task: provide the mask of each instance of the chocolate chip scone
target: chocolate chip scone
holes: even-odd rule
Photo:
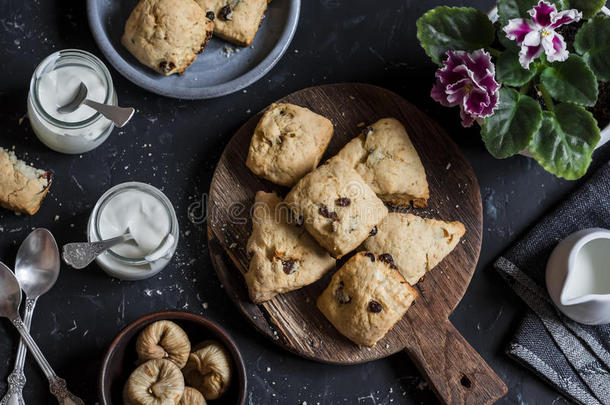
[[[313,112],[306,108],[286,103],[274,103],[265,111],[254,132],[249,149],[246,165],[252,172],[261,177],[283,186],[292,186],[306,174],[315,169],[322,157],[333,135],[334,130],[332,122],[326,118]]]
[[[0,206],[18,212],[33,215],[38,211],[42,202],[49,190],[52,182],[52,176],[50,172],[33,168],[17,158],[14,152],[6,150],[0,147]]]
[[[194,0],[141,0],[131,13],[126,23],[122,43],[141,63],[164,75],[170,75],[176,73],[183,73],[195,60],[198,54],[202,53],[213,32],[214,23],[211,19],[207,18],[205,13]]]
[[[388,212],[387,208],[355,170],[342,160],[331,159],[314,170],[301,179],[287,195],[285,200],[295,217],[303,221],[306,229],[316,240],[323,247],[334,257],[338,258],[358,247],[367,237],[373,228],[381,222]]]
[[[296,224],[292,221],[287,208],[279,197],[273,193],[267,193],[260,191],[256,194],[253,212],[253,230],[247,245],[247,252],[251,258],[248,271],[244,276],[247,284],[250,297],[255,304],[270,300],[277,294],[295,290],[310,284],[320,279],[324,274],[335,266],[335,261],[307,232],[303,227]]]
[[[268,0],[196,0],[209,17],[215,17],[215,26],[214,35],[239,46],[245,47],[251,45],[262,21],[267,7]]]
[[[397,120],[393,118],[384,118],[365,128],[361,134],[352,140],[335,157],[349,162],[371,187],[382,200],[394,205],[422,207],[426,206],[429,193],[425,170],[417,153],[403,125]]]
[[[370,252],[359,252],[351,258],[334,274],[330,283],[317,300],[317,306],[338,331],[358,345],[372,347],[389,332],[396,323],[401,319],[417,296],[417,292],[410,286],[393,264],[391,256],[386,254],[377,255]]]
[[[388,253],[392,256],[399,271],[411,285],[415,285],[425,274],[439,263],[454,249],[465,232],[465,228],[463,224],[457,221],[451,222],[432,219],[426,219],[412,214],[390,213],[378,227],[376,234],[368,238],[363,244],[364,250],[382,253]]]

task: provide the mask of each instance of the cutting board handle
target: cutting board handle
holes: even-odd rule
[[[406,351],[426,378],[441,401],[446,404],[490,404],[495,402],[507,393],[507,388],[504,383],[481,357],[455,328],[448,319],[428,319],[435,324],[431,327],[418,327],[414,325],[415,338],[407,346]]]

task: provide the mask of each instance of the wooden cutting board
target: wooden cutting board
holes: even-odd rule
[[[288,190],[256,177],[245,165],[250,139],[262,112],[253,117],[240,128],[227,145],[219,161],[211,185],[208,207],[208,226],[209,248],[213,264],[225,289],[240,310],[257,329],[277,344],[298,355],[321,362],[341,364],[356,364],[382,358],[405,349],[444,403],[493,403],[508,391],[503,382],[451,324],[447,318],[463,296],[473,275],[480,252],[482,233],[482,209],[478,182],[471,167],[459,149],[438,124],[400,96],[385,89],[369,85],[345,83],[312,87],[291,94],[278,101],[293,103],[306,107],[331,119],[335,127],[335,133],[324,159],[332,156],[366,125],[385,117],[395,117],[403,123],[425,166],[430,189],[429,207],[422,209],[405,209],[420,216],[460,221],[466,226],[466,234],[453,252],[417,285],[420,297],[402,320],[373,349],[360,348],[336,331],[316,307],[316,299],[328,283],[330,275],[305,288],[278,296],[261,306],[250,303],[241,272],[248,268],[246,245],[251,229],[250,210],[257,190],[274,191],[283,196]]]

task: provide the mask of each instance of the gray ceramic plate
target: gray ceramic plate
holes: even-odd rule
[[[138,86],[155,93],[170,97],[186,99],[203,99],[216,97],[232,93],[244,88],[261,78],[275,65],[289,46],[297,27],[301,0],[273,0],[269,5],[265,17],[252,45],[246,48],[239,48],[217,38],[212,38],[205,51],[182,75],[163,76],[141,64],[122,46],[120,41],[123,31],[125,22],[138,0],[87,0],[89,23],[94,37],[100,49],[110,63],[124,76]],[[239,50],[239,52],[227,52],[227,49]]]

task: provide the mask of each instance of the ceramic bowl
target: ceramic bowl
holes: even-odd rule
[[[138,86],[151,92],[164,96],[183,99],[204,99],[217,97],[239,91],[263,77],[280,59],[287,49],[297,28],[300,11],[301,0],[275,0],[269,3],[266,14],[253,43],[250,47],[241,48],[214,37],[210,40],[205,50],[182,75],[163,76],[138,62],[121,43],[125,23],[138,0],[87,0],[87,11],[89,23],[93,36],[99,48],[109,62],[118,72]]]
[[[546,274],[546,284],[548,292],[552,300],[559,310],[574,321],[585,324],[593,325],[610,323],[610,287],[610,275],[607,275],[607,257],[610,257],[610,231],[599,228],[591,228],[575,232],[560,242],[552,253],[547,263]],[[583,259],[579,260],[578,255],[586,249],[591,247],[591,243],[603,243],[596,247],[598,254],[601,250],[601,258],[592,261],[592,266],[583,265]],[[594,267],[596,271],[588,272],[588,267]]]
[[[160,320],[169,320],[174,322],[184,329],[193,344],[209,339],[214,339],[223,345],[231,355],[233,362],[233,379],[228,391],[220,398],[212,402],[216,405],[244,405],[247,389],[247,380],[244,362],[234,341],[219,325],[198,315],[182,312],[159,312],[142,317],[129,325],[113,340],[103,360],[99,376],[98,394],[101,405],[122,405],[122,392],[124,385],[132,371],[136,368],[137,357],[135,347],[137,336],[147,325]]]

